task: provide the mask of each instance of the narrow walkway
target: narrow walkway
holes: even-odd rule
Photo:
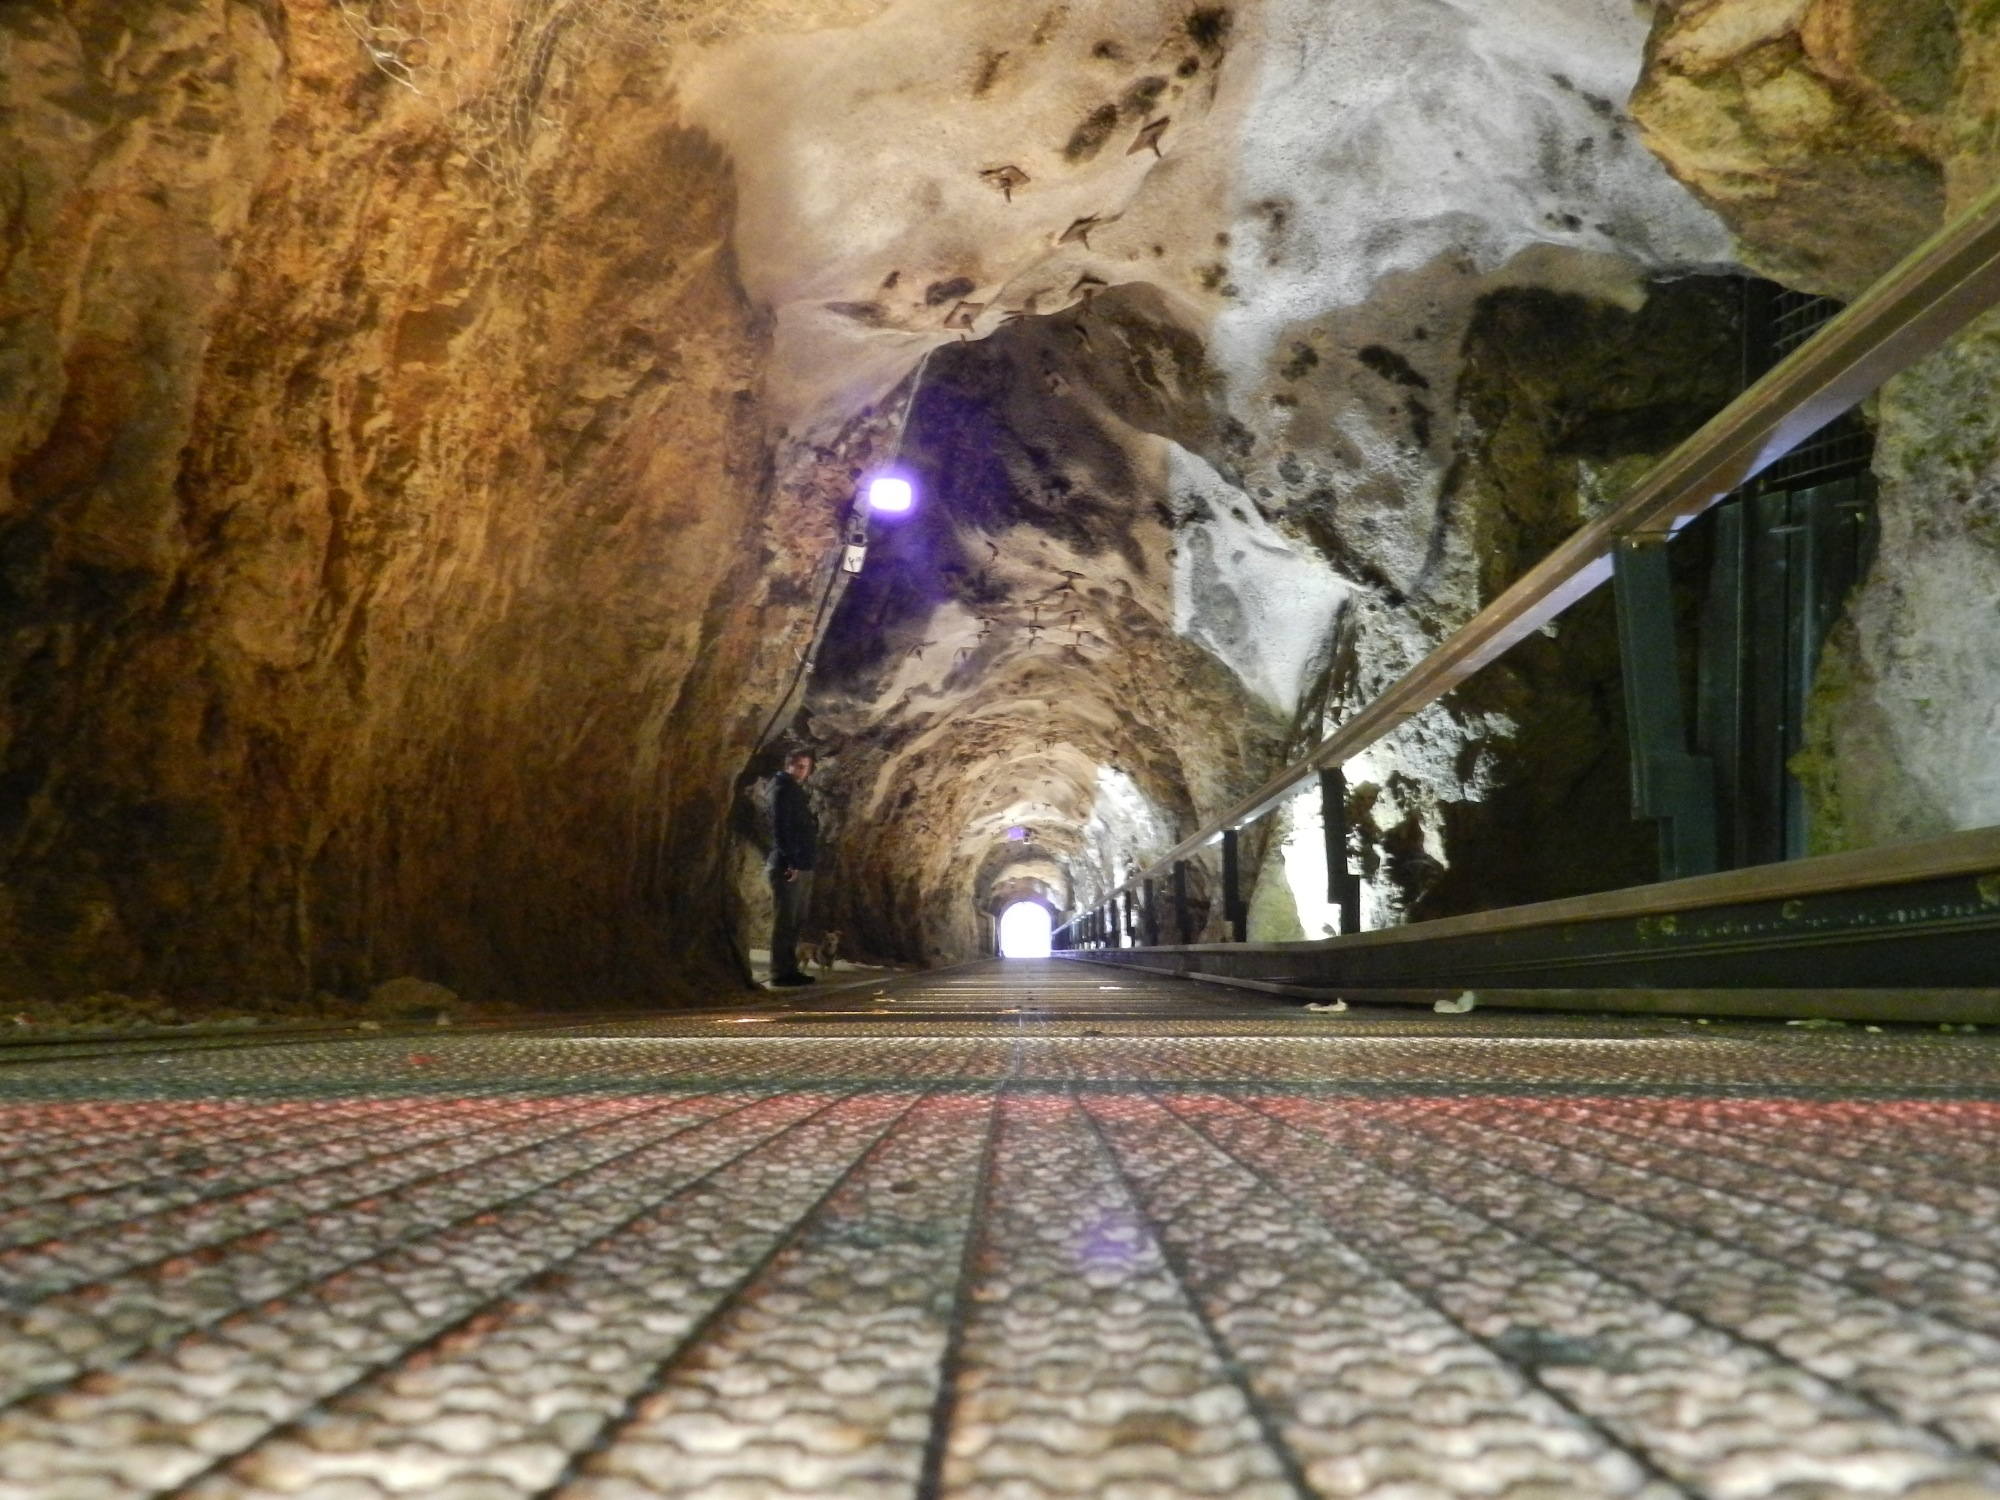
[[[916,1496],[2000,1496],[2000,1045],[1983,1037],[1401,1012],[1340,1016],[1082,963],[997,963],[700,1016],[611,1026],[0,1059],[0,1497],[15,1500],[141,1495],[375,1497]]]

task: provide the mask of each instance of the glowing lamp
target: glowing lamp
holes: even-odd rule
[[[866,488],[866,500],[870,510],[879,513],[906,513],[913,507],[914,490],[910,481],[902,476],[883,474],[870,479]]]

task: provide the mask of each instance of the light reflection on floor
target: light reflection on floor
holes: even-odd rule
[[[1983,1038],[1483,1017],[1307,1017],[1288,1007],[1073,964],[1012,962],[899,984],[864,1018],[743,1011],[573,1035],[395,1038],[87,1059],[0,1068],[0,1497],[190,1496],[1453,1495],[2000,1495],[2000,1047]]]

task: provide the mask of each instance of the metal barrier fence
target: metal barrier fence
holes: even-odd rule
[[[1159,945],[1163,931],[1182,945],[1192,944],[1186,865],[1196,853],[1221,842],[1221,909],[1231,941],[1245,940],[1248,911],[1240,866],[1239,831],[1283,805],[1309,777],[1320,777],[1330,899],[1341,905],[1343,933],[1358,931],[1358,878],[1347,868],[1343,765],[1597,589],[1613,575],[1614,559],[1660,548],[1667,538],[1761,473],[2000,301],[2000,186],[1917,249],[1654,468],[1616,507],[1581,528],[1406,674],[1304,755],[1055,931],[1061,949]],[[1172,888],[1172,921],[1163,921],[1161,882]]]

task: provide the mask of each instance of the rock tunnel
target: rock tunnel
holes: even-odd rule
[[[1083,908],[1367,702],[1744,390],[1771,299],[1850,301],[1991,183],[1995,100],[1992,17],[1951,0],[1454,3],[958,6],[919,0],[22,1],[5,10],[4,414],[1,418],[0,988],[27,1003],[109,996],[325,1009],[410,977],[495,1005],[674,1004],[736,980],[769,910],[755,787],[787,744],[813,747],[829,854],[810,921],[878,963],[949,963],[985,952],[995,903],[1014,893]],[[1866,847],[1997,823],[1994,323],[1978,319],[1848,418],[1872,541],[1817,619],[1791,740],[1764,757],[1791,844],[1721,863]],[[1654,832],[1633,814],[1611,602],[1597,597],[1347,767],[1349,823],[1369,928],[1654,880]],[[1302,853],[1320,831],[1303,803],[1245,835],[1249,929],[1273,941],[1337,931]],[[914,480],[918,504],[872,523],[860,572],[839,570],[859,486],[891,465]],[[1682,614],[1704,609],[1699,541],[1676,575]],[[1191,872],[1203,931],[1217,922],[1212,861]]]
[[[2000,2],[1948,0],[0,0],[0,1500],[1411,1500],[1971,1500],[2000,1492]]]

